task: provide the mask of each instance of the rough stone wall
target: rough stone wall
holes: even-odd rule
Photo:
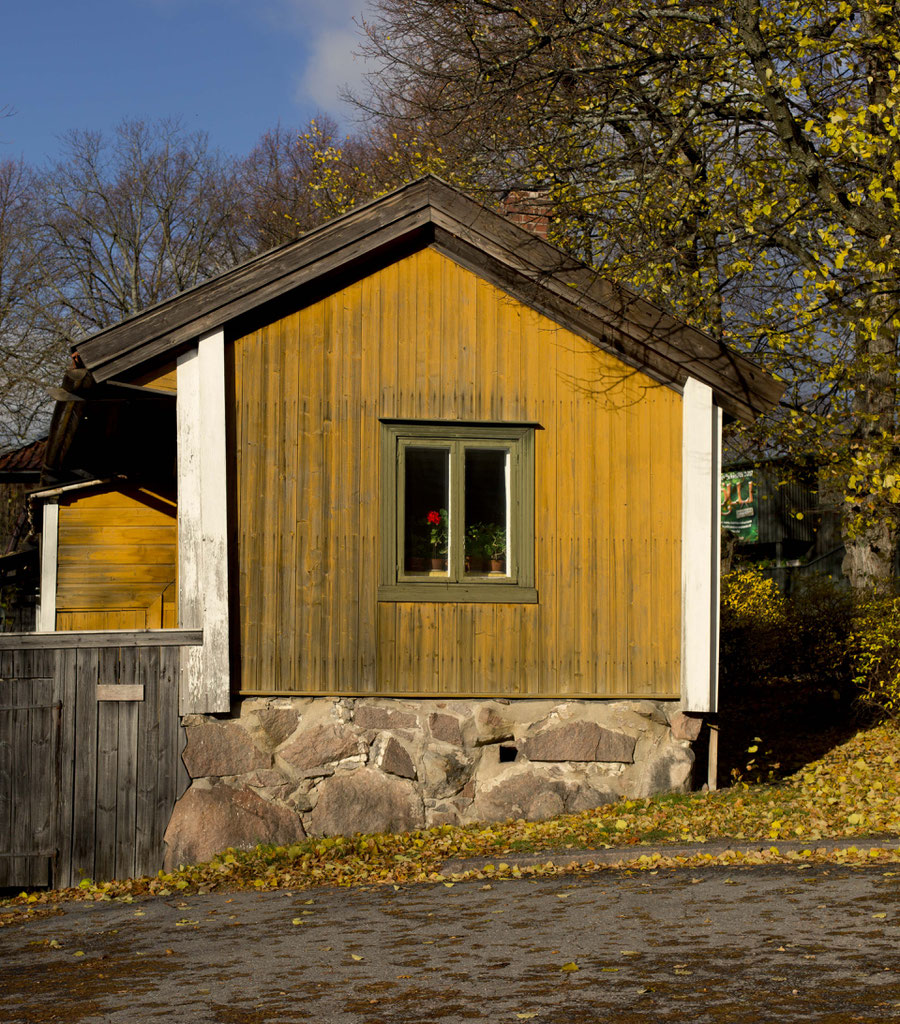
[[[423,700],[367,697],[343,698],[244,698],[230,717],[186,716],[187,744],[183,758],[193,783],[175,807],[166,835],[168,866],[205,860],[226,847],[248,847],[258,842],[290,843],[306,836],[406,830],[442,825],[523,818],[531,821],[588,809],[625,797],[638,798],[661,792],[688,790],[694,757],[690,746],[700,722],[683,715],[677,704],[645,700],[598,701],[558,700]]]

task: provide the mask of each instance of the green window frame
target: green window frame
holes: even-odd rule
[[[538,599],[535,583],[534,548],[534,424],[491,424],[382,421],[381,456],[381,566],[378,599],[388,601],[535,603]],[[439,572],[411,572],[410,561],[404,549],[408,532],[405,524],[407,460],[411,448],[420,455],[430,449],[445,456],[447,469],[446,490],[448,521],[446,532],[444,565]],[[471,571],[467,566],[466,543],[467,530],[474,525],[465,523],[467,454],[480,451],[494,455],[504,451],[506,522],[504,528],[505,557],[502,571]]]

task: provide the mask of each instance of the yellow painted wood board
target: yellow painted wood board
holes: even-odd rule
[[[677,695],[680,513],[670,496],[680,488],[680,397],[519,303],[438,252],[426,248],[235,342],[230,396],[236,441],[241,687],[249,692],[432,692],[442,695],[483,692],[486,677],[499,692],[623,696],[663,692]],[[378,602],[376,589],[380,560],[380,419],[535,422],[535,557],[538,604],[531,606]],[[669,496],[660,506],[652,503],[659,490]]]
[[[144,490],[107,485],[102,489],[71,492],[64,496],[60,505],[57,544],[56,621],[57,629],[109,629],[160,628],[167,606],[170,619],[174,613],[174,584],[177,573],[177,531],[173,502]]]

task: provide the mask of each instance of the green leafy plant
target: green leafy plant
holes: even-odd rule
[[[504,526],[494,524],[489,528],[488,539],[488,556],[492,559],[503,559],[506,555],[506,530]]]
[[[490,560],[499,560],[506,557],[506,530],[504,526],[494,523],[477,522],[470,525],[466,532],[466,553],[470,558]]]
[[[849,644],[858,602],[848,587],[825,576],[813,575],[797,583],[788,596],[782,595],[765,570],[757,566],[740,566],[722,578],[722,594],[719,685],[722,704],[731,710],[720,743],[720,778],[743,782],[761,782],[784,776],[850,734],[856,714],[857,690],[852,679]]]
[[[740,567],[722,577],[721,586],[721,606],[723,614],[728,616],[735,621],[748,620],[778,624],[784,619],[785,601],[774,581],[764,573],[760,567],[752,565]]]
[[[853,683],[858,688],[860,703],[865,710],[879,718],[900,718],[900,597],[893,595],[880,596],[876,594],[861,603],[854,618],[853,629],[849,639],[849,650]]]
[[[466,531],[466,554],[471,557],[483,559],[490,557],[491,541],[493,526],[482,522],[470,524]]]

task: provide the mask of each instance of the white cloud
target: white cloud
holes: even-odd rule
[[[337,116],[352,113],[339,98],[344,89],[356,90],[362,86],[367,63],[357,54],[361,44],[360,23],[366,12],[366,0],[273,0],[267,11],[269,22],[277,22],[281,30],[289,29],[303,44],[305,55],[303,65],[298,67],[294,100],[303,108],[314,107]]]
[[[312,104],[331,113],[340,105],[340,95],[345,89],[358,90],[362,84],[366,68],[364,60],[353,52],[359,47],[359,37],[355,30],[338,28],[321,31],[312,41],[311,53],[298,83],[296,98],[302,104]]]

